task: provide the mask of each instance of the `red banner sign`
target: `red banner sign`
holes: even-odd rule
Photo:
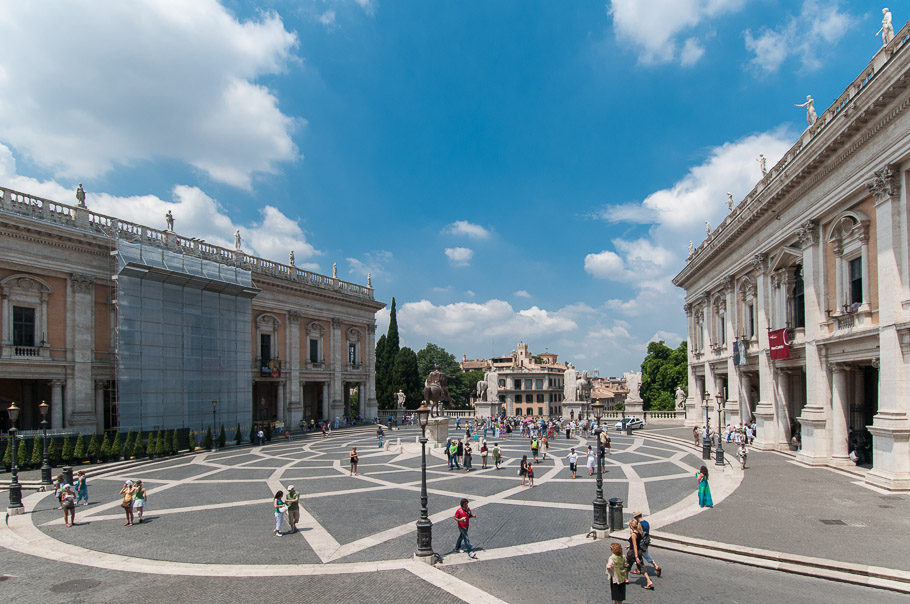
[[[770,356],[771,360],[784,360],[790,358],[790,343],[788,337],[788,329],[779,329],[768,332],[769,338]]]

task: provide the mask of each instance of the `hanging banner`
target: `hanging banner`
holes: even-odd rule
[[[788,338],[788,329],[773,330],[768,332],[769,338],[770,356],[772,360],[784,360],[790,358],[790,344]]]
[[[734,342],[733,353],[734,366],[748,365],[746,350],[747,339],[741,339]]]

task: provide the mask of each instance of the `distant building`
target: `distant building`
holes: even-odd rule
[[[606,412],[615,410],[617,403],[623,403],[628,393],[625,383],[625,377],[611,377],[607,378],[593,377],[592,382],[591,404],[598,402],[604,404]]]
[[[529,350],[528,344],[522,342],[509,355],[469,361],[464,355],[460,365],[463,371],[477,370],[488,371],[493,368],[497,373],[499,381],[499,398],[507,415],[547,417],[561,414],[562,408],[565,365],[558,363],[558,355],[552,353],[532,354]]]

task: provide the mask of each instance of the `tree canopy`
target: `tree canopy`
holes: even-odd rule
[[[675,392],[678,387],[682,387],[685,392],[688,386],[687,381],[687,342],[683,341],[675,350],[670,348],[662,341],[649,343],[646,356],[642,363],[642,380],[640,390],[640,394],[644,402],[644,408],[650,410],[673,410],[675,406]]]

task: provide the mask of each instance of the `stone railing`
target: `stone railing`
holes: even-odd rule
[[[257,273],[317,287],[360,298],[374,299],[373,287],[364,286],[247,254],[239,250],[233,250],[213,245],[197,239],[184,237],[170,231],[156,229],[94,212],[84,207],[71,206],[1,187],[0,209],[46,222],[89,231],[111,238],[162,248],[222,264],[239,267]]]

